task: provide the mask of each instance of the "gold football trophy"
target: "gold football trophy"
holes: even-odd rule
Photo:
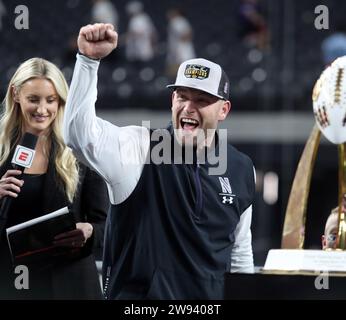
[[[346,197],[346,86],[346,55],[334,61],[332,65],[325,69],[316,83],[314,87],[312,96],[314,113],[316,122],[307,141],[296,171],[287,206],[281,244],[282,249],[303,249],[305,233],[306,210],[311,181],[312,174],[321,137],[321,132],[330,141],[338,146],[338,182],[339,186],[338,197],[339,210],[338,227],[338,234],[335,249],[346,250],[346,231],[345,212],[344,212]]]

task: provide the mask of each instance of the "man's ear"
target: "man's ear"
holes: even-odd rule
[[[327,246],[326,239],[324,235],[323,234],[321,238],[322,242],[322,248],[323,250],[327,248]]]
[[[176,92],[174,89],[171,96],[171,108],[173,108],[173,103],[176,93]]]
[[[228,100],[222,100],[222,104],[223,103],[221,110],[220,108],[219,119],[217,120],[222,121],[227,117],[227,116],[231,109],[231,102]]]

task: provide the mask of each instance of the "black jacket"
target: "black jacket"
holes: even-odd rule
[[[228,158],[226,173],[220,176],[209,174],[208,170],[212,165],[208,163],[202,164],[146,164],[136,187],[129,197],[121,204],[114,206],[107,218],[103,267],[104,289],[106,298],[111,299],[223,299],[224,273],[229,270],[235,229],[243,212],[252,204],[255,188],[252,160],[229,144],[227,150]],[[230,182],[230,188],[225,191],[219,179]],[[150,152],[156,144],[151,142]]]
[[[43,212],[48,213],[68,205],[72,210],[76,222],[90,222],[93,226],[93,233],[92,237],[88,239],[86,244],[82,249],[79,258],[60,263],[40,274],[36,275],[39,279],[41,276],[44,281],[50,283],[43,290],[34,296],[30,296],[30,289],[27,295],[14,291],[14,298],[68,299],[97,299],[102,297],[95,262],[94,252],[99,252],[102,248],[103,242],[104,226],[109,205],[108,195],[106,186],[102,179],[93,171],[79,163],[79,171],[80,181],[76,196],[72,206],[59,184],[53,162],[54,154],[54,147],[53,147],[44,184],[44,191],[42,195],[43,207]],[[10,274],[5,275],[3,273],[1,278],[10,280],[9,286],[13,288],[13,280],[15,277],[12,270],[2,264],[3,270],[10,270]],[[0,168],[0,178],[11,166],[10,161],[12,157],[11,155],[6,164]],[[2,235],[2,248],[8,245],[4,243],[4,238]],[[5,254],[2,249],[1,254]],[[8,290],[12,288],[7,288],[6,295]]]

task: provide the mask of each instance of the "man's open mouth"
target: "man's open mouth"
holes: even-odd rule
[[[180,122],[182,130],[193,130],[199,126],[199,121],[191,118],[181,118]]]

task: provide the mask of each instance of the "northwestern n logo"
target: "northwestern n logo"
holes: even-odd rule
[[[219,177],[219,179],[222,189],[222,193],[228,194],[232,194],[232,190],[228,177]]]

